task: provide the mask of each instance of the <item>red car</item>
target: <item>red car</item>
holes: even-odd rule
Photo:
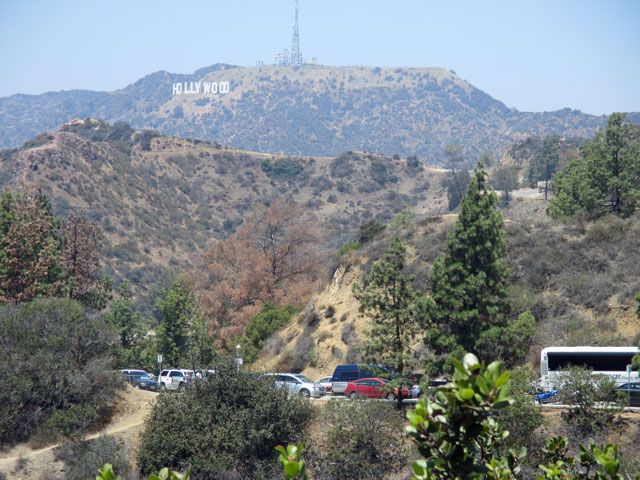
[[[386,391],[386,384],[390,381],[382,378],[364,378],[351,382],[348,384],[344,393],[349,398],[363,397],[374,398],[386,398],[393,401],[397,400],[397,387],[393,392],[389,391]],[[410,393],[407,388],[403,387],[402,392],[403,398],[410,398]]]

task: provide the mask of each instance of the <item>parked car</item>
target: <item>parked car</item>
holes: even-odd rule
[[[267,373],[266,376],[275,376],[274,384],[279,387],[287,387],[291,394],[297,394],[309,398],[317,398],[326,394],[326,390],[325,387],[318,383],[314,382],[299,374],[287,373]]]
[[[185,375],[185,371],[181,369],[163,369],[158,378],[158,384],[161,391],[169,390],[176,391],[183,391],[186,387],[188,380]]]
[[[134,371],[130,373],[123,371],[126,381],[135,387],[140,389],[153,391],[157,391],[158,387],[158,383],[150,375],[143,371]]]
[[[629,383],[622,384],[615,389],[616,391],[623,392],[629,395],[629,406],[640,406],[640,382],[633,382]]]
[[[431,396],[436,388],[447,384],[449,381],[442,379],[432,379],[434,380],[429,380],[428,385],[427,395]],[[424,397],[425,392],[423,392],[421,388],[419,383],[414,383],[411,389],[411,398],[416,398],[420,399]],[[421,374],[418,382],[422,376]]]
[[[331,381],[332,383],[332,392],[335,394],[341,394],[345,393],[348,383],[360,379],[377,377],[376,378],[391,376],[391,372],[385,367],[381,365],[372,365],[345,364],[343,365],[338,365],[334,371]],[[381,376],[380,372],[384,372]]]
[[[544,391],[537,394],[535,398],[536,403],[542,404],[547,403],[552,403],[558,401],[557,395],[559,390],[555,389],[548,391]]]
[[[151,374],[141,369],[121,369],[120,371],[126,375],[130,374],[145,375],[150,375],[151,377]]]
[[[325,387],[325,389],[327,393],[332,392],[332,378],[331,376],[327,376],[320,379],[315,382],[318,383]]]
[[[387,391],[387,384],[389,380],[382,378],[365,378],[348,383],[344,393],[346,397],[353,398],[361,397],[374,398],[386,398],[389,400],[393,401],[397,400],[398,390],[397,388],[392,391]],[[402,387],[403,398],[410,398],[410,392],[406,387]]]

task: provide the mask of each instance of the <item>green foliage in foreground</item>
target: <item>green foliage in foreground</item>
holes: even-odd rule
[[[509,437],[509,433],[496,415],[514,402],[509,395],[510,385],[509,380],[510,372],[503,372],[501,364],[495,361],[485,368],[473,354],[466,354],[462,362],[454,360],[455,374],[453,382],[438,389],[434,399],[424,398],[407,415],[410,424],[406,429],[408,434],[416,444],[423,458],[413,463],[413,480],[462,480],[483,479],[512,480],[516,479],[526,458],[527,450],[523,446],[518,452],[504,449],[505,440]],[[576,459],[568,454],[568,440],[563,437],[554,437],[546,442],[544,451],[547,463],[538,466],[543,474],[537,476],[538,480],[570,480],[601,479],[622,480],[621,467],[618,457],[618,445],[607,444],[599,447],[591,438],[586,446],[580,445],[580,456]],[[298,455],[287,458],[291,472],[296,469],[295,463],[302,464],[302,459]],[[640,471],[635,476],[640,480]]]
[[[302,440],[306,425],[311,418],[312,408],[308,400],[288,395],[286,389],[273,388],[273,381],[261,376],[239,371],[233,361],[222,359],[214,366],[217,373],[202,381],[198,381],[182,395],[161,394],[154,406],[143,431],[138,456],[138,466],[142,473],[157,471],[164,466],[183,471],[190,465],[194,476],[205,478],[259,478],[272,472],[277,465],[272,453],[277,445]]]
[[[158,474],[150,474],[148,477],[149,480],[191,480],[191,475],[190,470],[184,473],[180,473],[167,468],[162,468]],[[121,477],[116,475],[111,464],[105,464],[102,469],[99,470],[99,474],[96,478],[96,480],[121,480]]]
[[[279,329],[287,326],[290,322],[293,316],[300,312],[302,308],[290,305],[280,308],[276,308],[273,302],[267,300],[262,307],[262,311],[250,320],[240,341],[242,347],[243,357],[246,362],[251,363],[257,360],[265,341],[270,337]]]
[[[282,446],[277,446],[276,450],[280,453],[279,458],[284,470],[284,480],[290,480],[296,479],[303,480],[308,480],[308,475],[306,471],[305,463],[301,456],[304,444],[300,443],[297,445],[288,445],[286,449]]]
[[[484,478],[509,478],[517,474],[526,456],[526,448],[517,453],[511,450],[500,456],[500,450],[508,433],[495,417],[496,412],[509,406],[512,401],[509,396],[509,372],[503,372],[500,363],[494,362],[485,369],[474,355],[467,354],[462,363],[452,359],[455,370],[454,383],[438,390],[434,401],[426,397],[414,408],[406,413],[410,424],[406,432],[416,444],[423,459],[414,462],[412,467],[416,479]]]
[[[527,449],[523,447],[517,452],[512,449],[506,450],[505,445],[509,435],[497,414],[513,403],[510,393],[510,372],[503,370],[500,362],[494,362],[486,367],[472,354],[466,354],[462,362],[454,360],[455,374],[452,382],[438,389],[434,399],[426,397],[420,400],[415,408],[407,412],[408,426],[405,431],[417,446],[422,458],[412,463],[413,480],[478,480],[483,479],[516,480],[527,455]],[[545,462],[539,466],[538,480],[621,480],[631,477],[622,473],[618,445],[608,444],[599,446],[591,438],[586,446],[580,445],[579,457],[570,456],[567,437],[557,436],[546,441],[544,450]],[[301,454],[303,447],[302,443],[275,446],[285,480],[307,480],[306,466]],[[189,479],[191,470],[182,476],[164,467],[159,476],[150,476],[150,480]],[[105,465],[96,480],[116,480],[111,465]],[[356,478],[343,471],[343,478]],[[640,480],[640,471],[634,477]]]

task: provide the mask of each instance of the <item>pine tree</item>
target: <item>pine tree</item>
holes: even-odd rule
[[[605,132],[598,132],[592,141],[586,144],[581,151],[581,156],[573,161],[562,171],[555,176],[553,188],[555,195],[547,210],[548,215],[554,218],[569,216],[581,211],[594,218],[610,213],[624,217],[630,216],[637,209],[640,198],[640,129],[635,125],[630,124],[623,113],[614,113],[609,117]]]
[[[506,288],[508,269],[502,260],[506,253],[505,233],[502,216],[497,209],[498,199],[492,188],[486,184],[487,175],[480,163],[462,201],[459,217],[453,229],[448,236],[445,251],[435,262],[430,275],[433,299],[435,303],[434,326],[427,331],[426,340],[433,352],[442,360],[448,355],[460,356],[466,352],[478,352],[477,343],[482,333],[494,326],[504,326],[509,309]]]
[[[556,135],[545,137],[541,147],[532,161],[528,171],[528,179],[530,183],[534,185],[539,181],[545,181],[545,201],[548,197],[549,183],[557,168],[560,158],[560,137]]]
[[[69,288],[69,297],[77,300],[84,301],[89,292],[99,287],[100,283],[99,273],[100,269],[100,253],[102,245],[102,230],[97,222],[87,219],[84,212],[71,212],[62,230],[62,261],[67,277],[67,281]]]
[[[37,188],[14,196],[8,192],[4,193],[0,201],[0,302],[8,302],[16,304],[26,302],[38,296],[54,295],[60,292],[64,285],[59,246],[58,233],[60,225],[58,219],[53,215],[49,199]]]
[[[374,264],[371,272],[367,277],[364,287],[356,283],[353,288],[355,296],[360,302],[360,312],[367,314],[371,320],[371,329],[361,348],[368,360],[377,363],[383,363],[394,368],[401,377],[406,368],[417,364],[412,347],[416,337],[426,320],[431,302],[412,288],[413,276],[403,276],[405,248],[396,234],[392,240],[383,258]]]

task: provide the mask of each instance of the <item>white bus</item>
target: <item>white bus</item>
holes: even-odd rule
[[[541,353],[541,374],[540,385],[543,390],[547,391],[557,388],[557,375],[565,371],[572,366],[585,367],[592,370],[592,374],[603,374],[614,378],[617,384],[621,384],[640,380],[637,370],[628,373],[627,366],[631,364],[633,356],[639,352],[638,347],[600,347],[582,346],[580,347],[548,347],[543,349]]]

